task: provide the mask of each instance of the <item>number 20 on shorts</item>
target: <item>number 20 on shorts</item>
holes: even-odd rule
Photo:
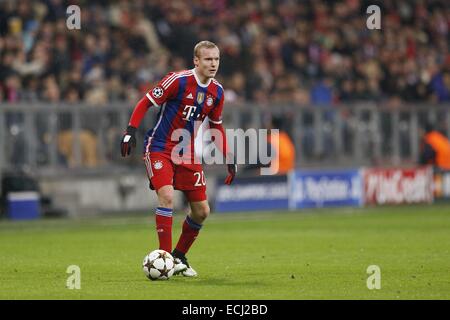
[[[203,171],[199,172],[195,172],[194,175],[196,178],[197,179],[195,184],[193,185],[197,187],[204,186],[206,185],[206,181],[205,176]]]

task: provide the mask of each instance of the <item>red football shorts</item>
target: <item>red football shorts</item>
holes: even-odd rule
[[[206,182],[203,170],[201,164],[176,164],[172,162],[170,155],[160,152],[148,152],[144,154],[143,158],[146,168],[147,175],[150,181],[150,188],[157,191],[162,187],[166,185],[173,185],[176,190],[183,191],[189,202],[203,201],[207,199],[206,192]]]

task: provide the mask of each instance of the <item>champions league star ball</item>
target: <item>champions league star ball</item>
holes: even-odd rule
[[[174,260],[171,254],[163,250],[158,249],[151,252],[144,258],[143,263],[143,269],[144,273],[148,279],[153,280],[167,280],[173,275],[174,271]]]

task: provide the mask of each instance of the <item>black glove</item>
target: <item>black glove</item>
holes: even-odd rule
[[[236,160],[232,154],[228,154],[227,157],[233,159],[231,164],[227,164],[228,175],[225,180],[225,184],[230,185],[234,179],[235,176],[237,171],[237,167]]]
[[[135,127],[129,126],[128,126],[122,138],[121,145],[121,153],[122,157],[127,157],[125,156],[130,155],[132,149],[136,147],[136,141],[135,134],[137,129]]]

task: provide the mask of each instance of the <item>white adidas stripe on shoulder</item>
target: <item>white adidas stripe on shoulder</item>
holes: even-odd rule
[[[192,74],[192,72],[188,72],[186,73],[180,74],[173,78],[168,82],[164,85],[163,84],[163,89],[165,89],[165,90],[176,80],[183,77],[191,76]]]
[[[163,86],[174,77],[176,76],[176,73],[174,73],[171,75],[160,84]]]
[[[174,78],[181,74],[187,73],[192,71],[190,70],[184,70],[186,71],[175,72],[160,84],[164,87],[169,81],[170,81]]]
[[[163,88],[166,88],[170,82],[172,82],[174,79],[183,75],[189,75],[193,73],[189,70],[187,71],[177,72],[172,75],[165,80],[162,84]]]

